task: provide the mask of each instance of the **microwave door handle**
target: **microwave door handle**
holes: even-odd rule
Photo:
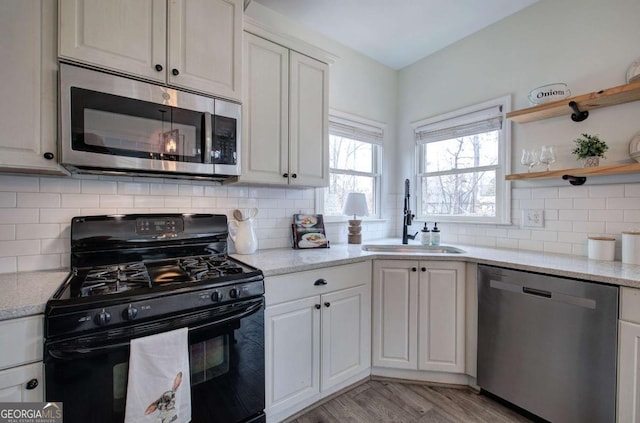
[[[204,163],[208,164],[212,163],[213,133],[212,128],[212,116],[210,112],[205,112],[204,115],[205,128],[204,131]]]

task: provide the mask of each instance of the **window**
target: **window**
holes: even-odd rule
[[[329,118],[329,186],[323,190],[323,198],[324,204],[320,208],[326,216],[342,216],[342,209],[347,193],[352,192],[360,192],[366,195],[369,211],[369,216],[379,216],[379,209],[380,165],[383,134],[383,125],[370,122],[340,112],[332,112]]]
[[[418,187],[418,218],[422,220],[500,223],[510,223],[510,195],[509,186],[505,179],[505,175],[509,170],[510,144],[510,126],[504,115],[510,107],[510,97],[504,97],[454,112],[428,119],[414,124],[414,131],[417,151]]]

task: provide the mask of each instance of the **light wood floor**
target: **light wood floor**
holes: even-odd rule
[[[434,422],[440,423],[461,422],[489,422],[493,423],[512,422],[531,422],[526,418],[485,396],[477,394],[469,389],[445,387],[411,383],[370,380],[289,421],[289,423],[318,423],[341,422],[358,423],[391,422],[404,423],[417,422],[421,423]]]

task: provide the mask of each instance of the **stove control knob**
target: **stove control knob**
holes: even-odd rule
[[[237,289],[236,288],[232,288],[229,292],[230,297],[236,299],[234,298],[238,298],[238,294],[239,294]]]
[[[123,310],[122,315],[124,319],[130,321],[136,318],[138,313],[138,310],[130,305],[125,309]]]
[[[222,295],[220,292],[216,291],[214,291],[211,295],[211,300],[214,302],[219,302],[221,301],[223,296]]]
[[[104,309],[102,311],[95,316],[94,320],[96,324],[100,326],[104,326],[108,324],[110,322],[111,318],[111,314]]]

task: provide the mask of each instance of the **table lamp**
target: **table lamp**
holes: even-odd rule
[[[363,193],[348,193],[342,211],[343,215],[353,215],[353,220],[348,220],[349,224],[348,231],[349,229],[348,240],[348,244],[361,244],[361,220],[356,220],[356,215],[364,216],[368,216],[368,209],[365,194]]]

